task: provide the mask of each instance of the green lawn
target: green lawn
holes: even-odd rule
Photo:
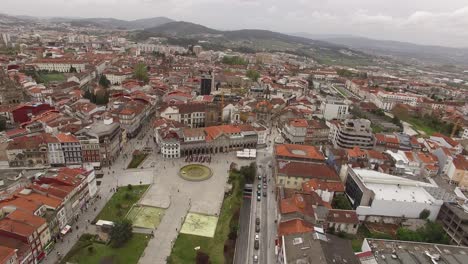
[[[415,130],[421,131],[428,135],[431,135],[435,133],[436,131],[435,129],[425,124],[426,123],[422,120],[424,119],[420,119],[412,117],[405,120],[405,121],[411,124]]]
[[[148,235],[142,234],[133,234],[133,236],[122,248],[112,248],[111,246],[96,242],[86,241],[83,236],[74,246],[61,262],[62,263],[95,264],[107,263],[118,264],[136,264],[142,254],[148,243],[149,239]],[[89,247],[94,248],[90,253]]]
[[[138,155],[134,155],[131,161],[128,166],[129,169],[134,168],[138,168],[138,167],[144,160],[148,155],[149,154],[136,154]]]
[[[62,82],[66,80],[64,74],[60,73],[39,73],[39,75],[45,83],[47,83],[55,81]]]
[[[100,220],[116,221],[120,219],[123,219],[131,208],[133,204],[137,202],[149,186],[150,185],[142,185],[140,186],[132,186],[131,190],[127,187],[120,187],[119,189],[112,197],[96,218],[95,221]]]
[[[176,264],[195,263],[196,252],[194,248],[199,246],[201,251],[209,255],[211,263],[216,264],[225,263],[224,252],[224,245],[231,230],[231,220],[237,210],[240,208],[242,200],[242,192],[240,174],[231,173],[231,179],[233,179],[233,190],[232,194],[225,198],[218,221],[214,237],[212,238],[183,234],[179,234],[172,251],[169,263]]]

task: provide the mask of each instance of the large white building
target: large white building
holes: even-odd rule
[[[435,185],[428,183],[416,181],[371,170],[363,169],[356,169],[348,168],[348,172],[346,176],[345,191],[358,215],[361,221],[396,223],[400,220],[409,218],[412,219],[418,219],[422,210],[428,210],[430,213],[428,219],[435,220],[444,201],[440,196],[444,196],[439,191],[440,189]]]
[[[418,102],[420,99],[420,97],[413,94],[403,93],[396,93],[383,91],[379,91],[376,95],[373,95],[371,99],[376,106],[383,110],[388,111],[392,110],[395,106],[397,104],[404,104],[413,106],[417,106]]]
[[[349,101],[331,97],[327,97],[322,103],[320,107],[321,112],[326,120],[330,120],[335,119],[341,120],[345,119],[349,117],[349,107],[350,103]]]
[[[75,72],[81,72],[85,70],[85,67],[87,63],[83,61],[72,60],[66,59],[39,59],[34,62],[34,64],[39,70],[48,71],[65,72],[69,72],[72,67],[77,71]]]

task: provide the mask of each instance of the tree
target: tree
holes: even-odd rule
[[[103,73],[100,77],[99,81],[99,85],[105,88],[109,88],[111,84],[110,82],[104,74]]]
[[[421,211],[419,215],[419,219],[427,219],[430,215],[430,211],[426,209],[425,209]]]
[[[134,77],[137,79],[146,83],[149,81],[148,72],[147,66],[146,65],[142,63],[138,63],[135,67],[134,72]]]
[[[76,73],[77,71],[75,67],[71,66],[69,72],[72,73]]]
[[[251,69],[249,69],[246,74],[247,77],[251,79],[251,80],[255,82],[259,79],[260,75],[261,74],[256,71]]]
[[[88,249],[88,252],[91,256],[94,252],[94,247],[92,246],[90,246],[86,249]]]
[[[242,58],[238,56],[224,56],[222,59],[222,63],[230,65],[247,65],[248,63],[247,61]]]
[[[256,165],[253,161],[249,166],[242,166],[240,169],[240,173],[242,174],[244,178],[247,183],[253,183],[256,175]]]
[[[0,117],[0,131],[4,131],[6,128],[6,121],[4,117]]]
[[[427,222],[424,226],[419,228],[415,232],[407,228],[399,228],[397,231],[397,238],[400,240],[409,241],[413,241],[431,243],[445,244],[449,244],[449,240],[446,233],[441,225],[437,223],[431,221],[427,221]]]
[[[332,207],[336,209],[348,210],[352,210],[353,209],[346,196],[344,195],[335,195],[335,196],[332,202]]]
[[[98,105],[107,105],[109,101],[109,94],[107,90],[103,89],[98,91],[97,91],[95,95],[94,96],[94,102],[92,99],[92,102]]]
[[[112,247],[117,248],[122,246],[129,240],[130,240],[133,234],[132,231],[132,223],[127,219],[125,219],[120,221],[114,222],[114,226],[112,228],[110,233],[111,245]]]
[[[209,255],[206,254],[206,253],[199,251],[197,251],[196,258],[196,259],[195,263],[198,264],[208,264],[210,263],[209,259]]]
[[[308,89],[314,89],[314,79],[312,74],[311,73],[307,79],[308,83]]]

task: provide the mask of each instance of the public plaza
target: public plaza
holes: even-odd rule
[[[250,164],[252,160],[239,160],[234,153],[224,153],[213,156],[210,163],[196,163],[186,162],[185,158],[175,159],[165,159],[156,154],[152,154],[142,164],[143,169],[134,170],[128,170],[120,176],[119,183],[128,182],[133,175],[134,184],[147,183],[152,184],[137,205],[139,206],[160,208],[163,213],[162,219],[148,222],[159,222],[154,231],[154,237],[149,243],[139,263],[163,263],[170,254],[172,246],[180,232],[204,236],[213,236],[217,221],[223,201],[225,192],[229,190],[228,181],[230,167],[232,162],[236,163],[238,167]],[[181,174],[188,164],[200,164],[210,169],[208,177],[202,177],[205,172],[205,168],[201,169],[190,166],[188,171],[192,171],[196,179],[188,179]]]

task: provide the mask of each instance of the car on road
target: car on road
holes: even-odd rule
[[[258,256],[256,255],[253,256],[253,261],[254,263],[258,263]]]
[[[259,195],[257,195],[257,201],[261,201],[261,196]]]
[[[255,234],[255,241],[258,241],[259,239],[259,234]]]
[[[259,242],[257,239],[254,243],[254,247],[257,251],[259,248]]]
[[[265,182],[263,185],[264,190],[265,189],[267,189],[267,184]]]
[[[260,231],[260,225],[256,225],[255,228],[255,232],[259,233]]]
[[[266,197],[267,196],[267,192],[265,190],[263,193],[263,197]]]
[[[261,183],[257,184],[257,189],[261,189],[262,187]]]
[[[258,216],[256,219],[256,225],[259,225],[260,223],[260,219]]]
[[[258,188],[257,193],[258,196],[261,195],[261,190],[259,189]]]
[[[263,183],[266,183],[266,177],[263,177]]]
[[[262,178],[262,176],[260,175],[258,175],[258,180],[261,180]]]

